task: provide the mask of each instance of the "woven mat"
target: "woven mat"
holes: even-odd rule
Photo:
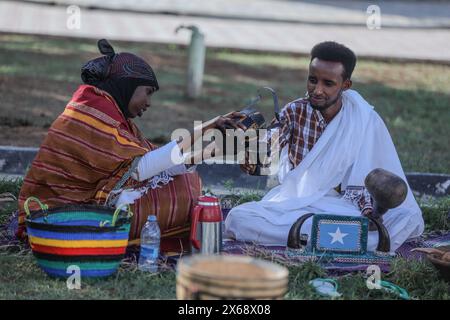
[[[289,265],[299,265],[311,259],[303,256],[297,256],[282,246],[265,246],[237,241],[225,240],[223,243],[223,254],[231,254],[244,255],[262,258],[283,263]],[[401,257],[412,260],[420,260],[425,259],[425,255],[418,252],[411,252],[412,249],[419,247],[433,247],[445,245],[450,245],[450,232],[440,233],[436,233],[438,232],[405,242],[395,253],[395,257]],[[340,263],[336,262],[330,263],[324,263],[318,259],[317,262],[331,274],[339,275],[351,272],[366,271],[370,264],[377,264],[383,272],[389,272],[390,268],[390,264],[385,259],[381,259],[377,262],[365,263]],[[174,269],[180,257],[189,255],[188,251],[182,254],[173,252],[162,254],[160,258],[163,264]],[[129,247],[126,256],[127,261],[138,261],[139,251],[139,247]]]
[[[12,248],[16,247],[20,249],[25,249],[30,248],[28,242],[20,241],[16,236],[16,232],[18,228],[18,211],[15,211],[10,217],[5,224],[1,225],[0,223],[0,247],[5,247]]]
[[[242,254],[252,256],[263,257],[280,261],[290,264],[302,263],[309,259],[308,258],[293,255],[291,251],[282,246],[264,246],[243,242],[226,240],[223,248],[225,253],[234,254]],[[406,242],[395,252],[395,256],[404,258],[408,260],[421,260],[425,258],[424,253],[415,252],[411,252],[412,249],[420,247],[434,247],[446,245],[450,245],[450,232],[436,232],[432,234],[425,235],[419,238],[412,239]],[[365,271],[369,264],[365,263],[340,263],[336,262],[330,263],[321,263],[320,258],[318,261],[326,269],[330,271],[342,272]],[[380,261],[371,264],[378,264],[383,272],[388,272],[390,268],[390,264],[384,259],[380,259]]]

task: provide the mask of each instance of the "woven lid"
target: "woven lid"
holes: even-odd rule
[[[246,281],[273,280],[278,280],[287,279],[288,271],[286,268],[271,262],[259,259],[243,256],[232,255],[220,256],[195,255],[197,256],[186,257],[181,259],[178,265],[178,271],[195,277],[221,279],[229,279]]]

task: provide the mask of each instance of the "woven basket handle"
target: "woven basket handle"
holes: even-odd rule
[[[24,208],[27,217],[30,216],[29,203],[29,202],[33,200],[34,201],[38,203],[43,211],[44,211],[48,210],[48,206],[42,203],[38,198],[34,197],[28,197],[24,204]]]
[[[117,220],[118,216],[121,211],[123,207],[127,207],[128,215],[127,217],[129,218],[133,216],[133,214],[131,210],[131,208],[129,204],[123,204],[116,208],[116,209],[113,216],[112,222],[112,226],[115,226],[115,224]]]

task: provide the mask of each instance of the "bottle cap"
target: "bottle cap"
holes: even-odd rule
[[[149,215],[147,221],[153,222],[158,220],[157,219],[155,215]]]

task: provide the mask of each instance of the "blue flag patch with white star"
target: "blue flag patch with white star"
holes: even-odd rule
[[[312,234],[312,247],[316,251],[326,251],[363,254],[367,251],[367,228],[368,222],[366,217],[357,217],[333,215],[318,214],[313,217]]]

